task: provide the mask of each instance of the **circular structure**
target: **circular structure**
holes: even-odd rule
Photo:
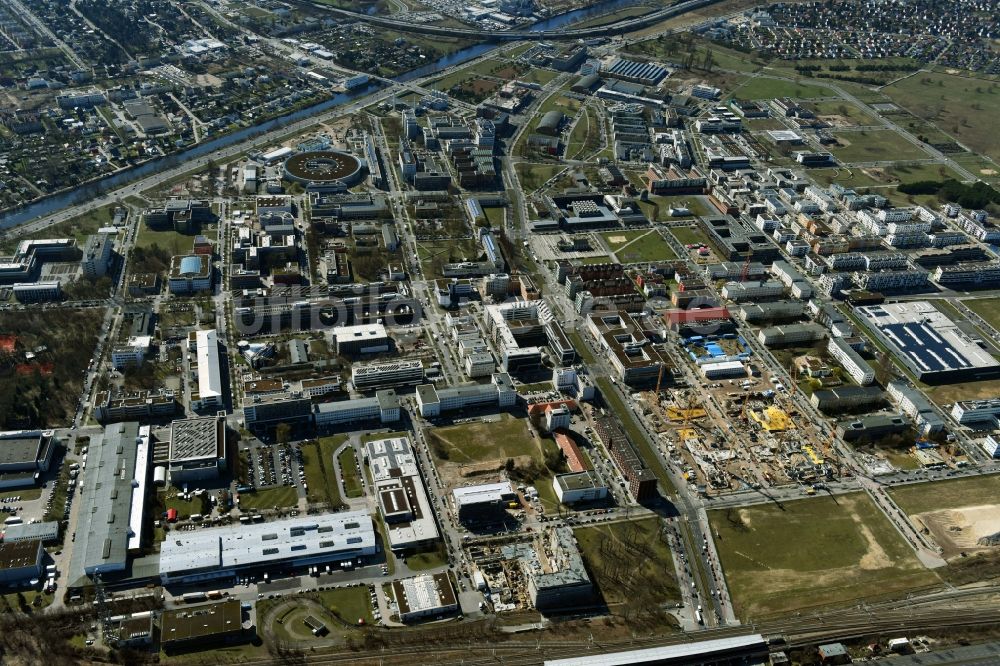
[[[285,179],[305,184],[312,183],[331,183],[340,182],[349,187],[358,184],[364,178],[364,167],[362,161],[348,153],[334,150],[325,150],[321,151],[307,151],[291,156],[284,164]]]

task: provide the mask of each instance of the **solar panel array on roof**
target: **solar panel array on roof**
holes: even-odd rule
[[[640,62],[623,59],[618,59],[611,66],[608,71],[612,74],[624,78],[656,84],[668,75],[668,71],[664,68],[658,65],[651,63]]]

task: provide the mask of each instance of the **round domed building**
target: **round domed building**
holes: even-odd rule
[[[366,170],[364,162],[351,154],[336,150],[323,150],[319,151],[307,151],[295,154],[284,162],[284,177],[288,180],[304,184],[329,184],[340,183],[349,188],[361,182],[365,178]]]

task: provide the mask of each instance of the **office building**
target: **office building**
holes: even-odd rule
[[[355,355],[386,352],[390,350],[390,339],[383,324],[374,323],[340,327],[334,330],[337,355]]]
[[[1000,416],[1000,397],[981,400],[959,401],[953,405],[950,415],[959,425],[967,426],[993,428],[997,427],[997,420]]]
[[[84,276],[91,279],[102,277],[110,270],[114,242],[112,233],[99,233],[88,236],[83,249],[83,256],[81,260],[81,268]]]
[[[505,373],[497,373],[491,376],[491,382],[484,384],[473,383],[439,389],[431,384],[417,386],[417,404],[421,415],[425,418],[435,418],[444,413],[462,409],[490,409],[501,410],[514,406],[519,398],[510,376]]]
[[[826,330],[823,326],[813,323],[805,323],[763,328],[758,333],[758,340],[766,346],[792,345],[820,340],[826,336]]]
[[[825,412],[831,412],[857,408],[863,406],[874,409],[884,402],[885,395],[879,387],[843,386],[831,389],[820,389],[813,392],[809,401],[818,409]]]
[[[19,303],[33,303],[59,300],[62,296],[61,283],[56,280],[45,280],[47,281],[29,282],[17,282],[12,285],[12,291],[15,298]]]
[[[224,388],[220,365],[221,364],[217,330],[212,329],[195,331],[197,368],[197,388],[192,387],[191,396],[191,410],[196,411],[220,408],[224,408]]]
[[[459,522],[472,524],[488,522],[497,522],[502,520],[508,508],[518,505],[518,498],[517,494],[509,481],[494,483],[460,487],[453,490],[452,495],[453,504]]]
[[[397,422],[400,418],[400,409],[398,396],[394,390],[389,389],[376,392],[374,397],[323,403],[313,406],[313,416],[316,427],[320,429],[329,428],[347,423],[361,423],[376,422],[384,424]]]
[[[418,384],[424,380],[424,369],[421,360],[410,360],[390,361],[365,364],[353,364],[351,372],[351,383],[359,391]]]
[[[456,612],[460,607],[448,573],[439,573],[435,574],[424,574],[392,582],[393,595],[397,608],[400,621],[406,623],[428,617],[438,617]]]
[[[171,263],[168,274],[168,288],[172,294],[183,295],[211,290],[213,271],[210,256],[202,254],[175,256],[171,259]]]
[[[386,527],[389,548],[395,552],[422,548],[439,539],[439,534],[411,443],[408,437],[393,437],[367,442],[364,446],[364,456],[370,472],[375,495]]]
[[[169,448],[169,470],[171,483],[179,487],[187,483],[194,483],[217,478],[227,465],[225,417],[220,416],[205,417],[176,420],[171,424],[171,436]]]
[[[827,349],[848,373],[854,381],[863,386],[867,386],[875,381],[875,371],[867,361],[842,337],[831,337],[828,342]]]
[[[571,505],[578,503],[594,501],[605,499],[608,495],[608,489],[591,469],[581,471],[555,475],[553,479],[553,486],[556,496],[562,504]]]
[[[628,313],[619,311],[610,313],[592,313],[587,316],[586,329],[601,350],[604,351],[614,370],[617,379],[629,385],[645,385],[668,381],[672,378],[673,367],[666,355],[656,348],[635,319]]]
[[[899,409],[915,422],[921,435],[926,436],[941,432],[944,428],[944,422],[934,406],[922,392],[911,386],[898,382],[890,382],[887,386],[887,393]]]

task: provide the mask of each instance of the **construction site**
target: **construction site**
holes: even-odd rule
[[[636,395],[647,421],[659,436],[661,450],[699,493],[709,496],[750,489],[763,489],[790,484],[812,485],[839,476],[840,466],[831,440],[825,438],[811,421],[803,419],[786,392],[775,390],[776,381],[750,376],[745,372],[740,376],[713,382],[704,378],[696,389],[667,387],[659,382],[656,388]],[[745,347],[738,337],[716,341],[696,340],[686,346],[693,365],[707,354],[740,355]],[[707,350],[703,353],[690,351],[695,348]],[[745,357],[735,362],[745,364]]]

